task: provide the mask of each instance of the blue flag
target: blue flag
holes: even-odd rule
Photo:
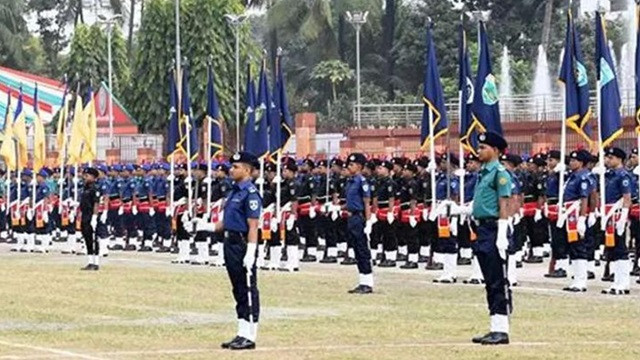
[[[475,154],[477,146],[477,139],[476,132],[482,125],[472,117],[473,92],[473,81],[471,77],[471,69],[466,40],[466,35],[462,23],[460,26],[459,59],[459,77],[460,109],[460,140],[465,150]]]
[[[609,48],[606,36],[606,27],[604,21],[599,12],[596,12],[596,60],[597,66],[600,96],[600,138],[602,147],[607,147],[617,138],[623,133],[622,121],[620,112],[621,104],[621,100],[616,76],[616,72]]]
[[[280,108],[278,96],[278,89],[277,76],[274,80],[272,93],[270,95],[270,101],[269,110],[270,112],[268,128],[269,146],[269,152],[272,157],[276,155],[281,149],[282,141],[282,134],[280,130]],[[279,60],[279,56],[276,59],[276,68]]]
[[[500,117],[498,88],[494,74],[493,76],[490,55],[489,42],[484,22],[480,22],[480,50],[478,68],[476,80],[474,88],[474,98],[472,106],[472,115],[475,121],[479,122],[477,125],[480,132],[491,131],[495,132],[501,135],[503,134]]]
[[[424,104],[421,129],[421,149],[424,150],[430,146],[430,143],[440,136],[446,133],[448,129],[448,123],[444,95],[440,78],[435,48],[431,31],[431,25],[429,25],[427,31],[427,40],[426,65],[423,89],[423,99]],[[429,136],[433,134],[433,139]]]
[[[244,147],[244,150],[252,153],[255,151],[254,147],[257,137],[255,132],[256,124],[256,101],[255,86],[251,76],[251,68],[249,64],[247,75],[247,83],[245,100],[246,108],[246,114],[247,118],[245,122]]]
[[[180,138],[180,134],[179,123],[177,113],[177,109],[178,95],[175,76],[175,69],[169,76],[169,100],[170,104],[169,115],[169,124],[167,140],[167,152],[169,160],[176,152],[181,150],[179,146]]]
[[[635,64],[635,90],[636,116],[635,115],[636,122],[636,132],[640,135],[640,46],[636,45]],[[636,44],[640,44],[640,4],[637,3],[636,6]]]
[[[569,10],[567,17],[567,28],[564,52],[559,78],[560,82],[564,83],[565,91],[565,100],[566,126],[573,130],[586,140],[590,145],[592,144],[590,119],[591,115],[589,89],[587,70],[584,63],[578,34],[574,25],[572,16]]]
[[[194,119],[192,118],[191,109],[191,104],[189,88],[189,74],[187,69],[183,69],[183,75],[182,82],[180,127],[180,146],[183,150],[191,162],[198,157],[198,142],[197,130]],[[189,145],[189,149],[187,149],[187,144]],[[189,143],[187,141],[187,135],[188,139]]]
[[[207,125],[210,133],[208,143],[211,148],[211,157],[214,157],[223,151],[222,134],[222,129],[221,124],[222,120],[218,100],[215,89],[213,69],[211,63],[208,67],[207,102],[207,111],[206,115],[207,119]]]
[[[275,90],[273,94],[274,104],[276,108],[275,113],[276,120],[271,122],[277,127],[279,135],[276,135],[274,139],[279,140],[276,148],[272,145],[270,146],[273,154],[274,151],[280,151],[284,149],[293,133],[294,126],[292,117],[290,113],[289,108],[283,71],[282,70],[282,59],[280,55],[276,59],[276,71]]]
[[[266,71],[266,65],[263,59],[259,80],[258,95],[257,100],[254,94],[252,113],[246,126],[245,135],[245,151],[251,152],[259,158],[266,156],[269,152],[268,139],[268,129],[270,114],[270,104]],[[247,108],[249,110],[249,103]]]

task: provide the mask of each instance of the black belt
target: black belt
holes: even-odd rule
[[[547,204],[550,205],[554,205],[558,204],[559,199],[555,198],[547,198]]]
[[[161,201],[162,201],[166,200],[166,196],[159,196],[161,197],[156,197],[156,200]]]
[[[238,231],[229,230],[225,230],[224,233],[225,238],[227,238],[231,240],[242,240],[244,241],[247,237],[247,233]]]
[[[476,219],[475,218],[476,225],[482,225],[487,224],[494,223],[498,221],[498,218],[496,218],[490,217],[492,218]]]
[[[118,195],[110,195],[109,198],[111,200],[115,200],[120,198],[120,196]]]
[[[361,215],[365,212],[360,210],[356,211],[347,210],[350,216],[354,216]]]

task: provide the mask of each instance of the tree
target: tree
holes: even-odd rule
[[[29,9],[37,14],[38,33],[42,42],[42,47],[46,55],[47,67],[45,74],[54,77],[60,77],[61,68],[59,58],[59,54],[68,44],[69,39],[65,34],[65,28],[72,17],[72,10],[68,0],[29,0]]]
[[[24,0],[0,0],[0,64],[11,67],[20,68],[24,65],[26,59],[24,58],[23,43],[28,36],[25,22],[22,17],[25,8],[25,4]]]
[[[129,19],[129,24],[127,42],[127,51],[130,56],[132,54],[133,40],[133,32],[135,13],[135,5],[136,1],[134,0],[130,0]]]
[[[337,85],[353,78],[354,77],[354,73],[347,64],[338,60],[328,60],[320,63],[314,67],[312,74],[312,78],[318,80],[329,81],[332,89],[333,99],[335,102],[337,99],[337,91],[336,89]]]

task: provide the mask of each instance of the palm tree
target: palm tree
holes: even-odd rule
[[[24,0],[0,0],[0,64],[12,67],[21,67],[24,60],[22,45],[27,34],[26,25],[22,17],[25,8],[25,4]]]

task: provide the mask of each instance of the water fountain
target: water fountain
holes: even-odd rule
[[[551,78],[549,74],[549,68],[545,48],[541,44],[538,48],[538,54],[535,75],[531,93],[533,99],[532,106],[532,111],[534,111],[537,117],[545,116],[543,114],[551,108],[549,104],[552,97],[552,89]]]
[[[512,81],[510,65],[510,57],[509,52],[507,46],[504,46],[501,61],[500,84],[499,88],[500,94],[500,101],[501,113],[506,114],[511,106],[512,90]]]

